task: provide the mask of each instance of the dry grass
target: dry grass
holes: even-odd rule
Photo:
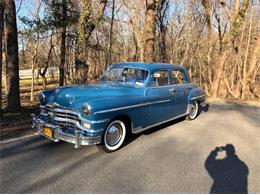
[[[39,92],[44,89],[43,88],[41,79],[39,79],[39,83],[35,82],[34,93],[34,100],[30,102],[31,86],[31,80],[29,79],[22,79],[24,80],[20,80],[20,91],[21,103],[22,107],[20,111],[14,112],[7,112],[5,108],[1,117],[0,132],[0,140],[5,140],[11,138],[29,134],[30,133],[34,132],[35,130],[31,128],[31,114],[34,113],[38,113],[39,109],[38,104],[39,104],[38,97]],[[47,89],[53,89],[57,87],[58,87],[58,80],[52,81],[49,78],[47,84]],[[6,98],[5,100],[4,98],[2,103],[4,108],[6,105]],[[2,97],[5,97],[4,93]]]

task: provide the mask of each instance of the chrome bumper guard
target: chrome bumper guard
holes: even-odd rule
[[[71,134],[65,133],[60,126],[57,126],[47,123],[38,117],[34,114],[32,114],[32,128],[37,128],[39,134],[55,142],[60,142],[58,141],[62,140],[66,142],[72,143],[74,144],[74,148],[78,148],[82,145],[93,145],[101,143],[101,136],[86,136],[80,133],[82,132],[78,130],[75,131],[75,135]],[[52,138],[47,136],[43,133],[43,128],[45,127],[49,127],[53,132],[53,136]]]

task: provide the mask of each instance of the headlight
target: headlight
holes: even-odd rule
[[[82,110],[85,115],[89,115],[91,112],[91,107],[87,104],[85,104],[82,106]]]
[[[41,92],[39,95],[39,98],[40,104],[45,104],[46,99],[45,95]]]

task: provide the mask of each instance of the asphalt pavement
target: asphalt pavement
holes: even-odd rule
[[[235,104],[220,104],[211,106],[208,112],[201,113],[199,117],[193,121],[188,121],[181,119],[147,131],[139,135],[130,137],[126,145],[121,149],[113,153],[106,153],[96,146],[86,146],[74,150],[73,145],[63,142],[55,143],[40,136],[34,136],[0,145],[0,193],[209,193],[212,188],[213,182],[219,179],[223,182],[236,181],[247,188],[249,193],[260,193],[260,107],[254,106],[243,106]],[[246,179],[241,180],[237,175],[239,168],[229,176],[226,168],[220,166],[217,173],[222,173],[217,176],[208,172],[205,167],[205,162],[211,152],[218,146],[222,146],[231,143],[235,148],[237,156],[248,169],[248,173],[242,176]],[[217,158],[224,158],[225,154],[221,152]],[[237,165],[231,164],[231,169]]]

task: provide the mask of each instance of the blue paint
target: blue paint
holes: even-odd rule
[[[97,82],[96,84],[80,85],[74,85],[66,87],[61,87],[54,90],[44,91],[42,92],[46,98],[45,104],[53,104],[54,102],[63,107],[75,110],[84,118],[88,120],[95,121],[107,119],[107,122],[94,124],[90,128],[96,130],[105,129],[108,124],[115,118],[122,115],[129,117],[131,120],[133,129],[138,129],[147,127],[170,119],[177,116],[182,115],[187,113],[188,104],[193,102],[192,98],[205,95],[202,89],[191,83],[186,69],[177,65],[154,63],[149,64],[141,63],[121,63],[112,65],[111,64],[110,68],[118,67],[143,69],[148,71],[147,79],[145,80],[143,85],[136,85],[123,82],[112,81],[106,82]],[[163,86],[151,87],[152,74],[159,70],[166,70],[169,74],[169,85]],[[183,73],[186,83],[178,85],[174,85],[171,71],[178,70]],[[91,108],[91,114],[86,116],[82,111],[82,107],[86,102]],[[195,101],[205,101],[205,96],[197,99]],[[174,88],[175,92],[173,94],[169,91]]]

